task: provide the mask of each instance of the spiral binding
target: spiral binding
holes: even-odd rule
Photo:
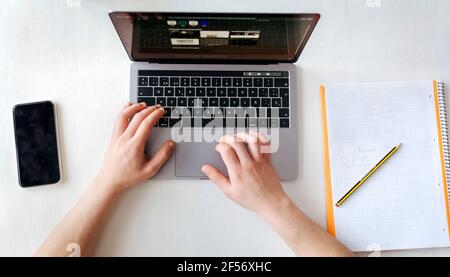
[[[444,161],[446,172],[447,184],[450,180],[450,153],[448,135],[448,131],[447,112],[446,105],[445,86],[443,82],[438,82],[438,101],[440,114],[441,130],[442,136],[442,140],[444,155]],[[447,191],[450,200],[450,186],[447,186]]]

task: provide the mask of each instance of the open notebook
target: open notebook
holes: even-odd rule
[[[326,192],[327,224],[328,232],[336,237],[354,251],[369,251],[371,247],[383,250],[438,247],[450,246],[450,225],[449,192],[447,186],[447,173],[450,173],[450,165],[447,135],[447,119],[445,105],[444,85],[436,81],[416,81],[410,82],[329,84],[321,86],[324,138],[324,161]],[[402,143],[399,150],[383,165],[339,208],[333,205],[382,158],[395,146]]]

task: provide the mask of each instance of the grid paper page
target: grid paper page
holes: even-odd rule
[[[326,85],[326,97],[332,194],[334,204],[395,146],[402,142],[400,149],[383,165],[339,208],[334,207],[336,237],[354,251],[367,251],[374,247],[381,250],[450,246],[447,228],[446,206],[442,176],[433,83],[430,81],[412,82],[341,84]]]

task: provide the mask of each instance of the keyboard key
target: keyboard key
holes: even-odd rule
[[[238,117],[242,117],[242,118],[246,117],[247,113],[246,115],[246,109],[243,107],[239,107],[235,109],[235,115]]]
[[[188,98],[187,101],[187,106],[190,107],[194,107],[195,105],[195,99],[197,98]]]
[[[249,107],[250,105],[250,99],[248,98],[241,98],[240,101],[241,107]]]
[[[181,80],[181,86],[190,86],[190,78],[188,77],[182,77]]]
[[[216,88],[207,88],[206,92],[206,96],[211,97],[215,97],[216,95]]]
[[[259,88],[258,91],[259,97],[268,97],[268,89],[266,88]]]
[[[160,82],[160,86],[169,86],[169,78],[167,77],[160,77],[159,84]]]
[[[141,86],[148,86],[148,78],[146,77],[139,77],[138,80],[138,85]]]
[[[212,97],[214,98],[209,98],[209,106],[212,107],[217,107],[219,106],[218,99],[219,98]]]
[[[251,98],[251,103],[250,103],[252,107],[259,107],[260,105],[260,98]]]
[[[285,118],[281,118],[283,119],[280,119],[280,127],[283,128],[288,128],[289,126],[289,119]]]
[[[208,87],[206,86],[211,86],[211,78],[207,77],[203,77],[205,78],[201,78],[202,84],[201,82],[202,86]]]
[[[264,78],[264,87],[273,87],[273,78]]]
[[[269,96],[272,97],[278,97],[278,89],[276,88],[270,88],[269,91]]]
[[[279,117],[289,117],[289,109],[279,109]]]
[[[244,77],[243,82],[244,87],[252,87],[253,84],[252,79],[253,78],[245,78]]]
[[[208,98],[200,98],[202,108],[203,107],[208,107]]]
[[[184,116],[182,117],[192,117],[193,112],[192,109],[193,108],[189,108],[183,107],[182,109],[182,113],[180,113]]]
[[[241,87],[242,85],[242,78],[233,78],[233,86],[236,87]]]
[[[180,81],[179,77],[171,77],[170,80],[170,86],[178,86],[180,85]]]
[[[162,96],[164,95],[163,90],[163,88],[161,87],[158,87],[154,88],[154,96]]]
[[[285,107],[289,107],[289,90],[285,88],[281,88],[280,91],[280,96],[282,100],[282,106]]]
[[[217,87],[221,86],[221,78],[212,78],[212,86]]]
[[[206,92],[205,88],[196,88],[196,95],[197,97],[201,97],[206,96]]]
[[[235,109],[233,108],[226,108],[225,111],[225,116],[228,117],[235,117]]]
[[[166,101],[167,105],[167,106],[172,107],[176,106],[176,98],[172,97],[168,97]]]
[[[255,128],[258,127],[258,119],[256,118],[248,118],[247,121],[247,127],[251,128]]]
[[[254,85],[252,86],[257,87],[262,87],[263,85],[263,79],[261,78],[254,78],[253,83],[254,81]]]
[[[219,101],[219,106],[222,107],[228,107],[229,105],[229,99],[227,98],[220,98]]]
[[[165,87],[164,92],[166,97],[167,96],[174,96],[174,88],[172,87]]]
[[[232,84],[232,79],[230,78],[223,78],[222,81],[222,86],[226,87],[230,87]]]
[[[182,107],[186,107],[187,105],[187,98],[183,97],[178,97],[177,100],[177,106]]]
[[[247,97],[247,88],[238,88],[238,97]]]
[[[159,121],[158,126],[161,127],[168,127],[168,118],[163,118],[159,119]]]
[[[257,111],[257,116],[260,117],[267,117],[267,109],[265,108],[258,108]]]
[[[274,83],[276,88],[277,87],[289,87],[289,79],[287,78],[275,78]]]
[[[149,77],[149,86],[158,86],[158,78],[156,77]]]
[[[209,107],[203,110],[203,118],[212,118],[214,115],[214,110],[213,108],[209,108]]]
[[[230,107],[237,107],[239,106],[239,102],[238,100],[240,99],[236,98],[231,98],[229,99],[230,101]]]
[[[228,97],[236,97],[237,95],[237,89],[235,88],[229,88],[228,87],[227,92]]]
[[[272,107],[281,107],[281,99],[279,98],[272,98]]]
[[[195,98],[194,102],[194,106],[196,107],[200,107],[202,104],[202,100],[199,98]]]
[[[279,128],[280,124],[279,119],[277,118],[271,118],[270,121],[270,127],[273,128]]]
[[[267,128],[268,126],[268,119],[266,118],[258,118],[258,127],[261,128]]]
[[[191,87],[189,87],[185,89],[186,96],[190,97],[194,97],[195,95],[195,88]]]
[[[222,108],[214,108],[214,116],[217,117],[224,117],[224,113]]]
[[[166,106],[166,98],[162,97],[158,97],[157,99],[156,97],[156,104],[158,104],[162,106]]]
[[[153,96],[153,87],[139,87],[138,90],[138,96]]]
[[[257,109],[255,108],[248,108],[247,107],[246,112],[248,116],[248,117],[252,118],[256,118],[257,116]]]
[[[271,108],[270,113],[270,117],[277,118],[281,117],[279,116],[280,114],[279,108]]]
[[[264,107],[271,107],[271,103],[270,98],[261,98],[261,106]]]
[[[192,77],[191,80],[191,86],[196,86],[194,87],[200,86],[200,78],[198,77]]]
[[[203,108],[194,108],[193,111],[193,116],[196,117],[202,117],[203,113]]]
[[[217,88],[217,96],[220,97],[225,97],[226,95],[226,89],[224,88]]]
[[[182,116],[182,108],[174,107],[176,108],[171,108],[171,117],[174,118],[180,118],[178,117]]]
[[[154,106],[155,104],[155,98],[153,97],[139,97],[138,99],[138,103],[145,102],[147,106]]]
[[[166,117],[170,117],[171,115],[171,111],[173,110],[169,107],[165,107],[164,110],[164,115],[162,116]]]
[[[248,96],[251,97],[256,97],[258,96],[257,89],[258,88],[249,88],[248,91]]]
[[[176,88],[175,89],[175,96],[180,97],[180,96],[184,96],[185,92],[185,88],[183,87],[178,87]]]

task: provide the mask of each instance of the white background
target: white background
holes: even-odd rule
[[[450,2],[446,0],[369,0],[370,6],[366,0],[326,0],[187,1],[163,0],[157,1],[43,0],[37,1],[1,0],[0,6],[0,256],[30,256],[49,232],[74,204],[98,169],[112,130],[113,122],[120,108],[128,98],[130,62],[107,15],[110,10],[249,12],[320,12],[322,18],[298,62],[299,95],[300,119],[299,125],[300,151],[299,179],[283,184],[286,190],[300,208],[321,225],[325,226],[325,203],[322,158],[322,138],[319,96],[319,85],[323,82],[440,79],[450,84]],[[118,203],[105,227],[97,248],[96,255],[171,256],[184,255],[205,256],[279,256],[292,255],[289,249],[261,219],[232,203],[209,181],[151,181],[131,190]],[[11,108],[18,103],[37,100],[53,100],[59,110],[64,181],[57,185],[23,189],[18,185]],[[381,255],[450,255],[450,249],[425,249],[419,250],[385,252]]]

